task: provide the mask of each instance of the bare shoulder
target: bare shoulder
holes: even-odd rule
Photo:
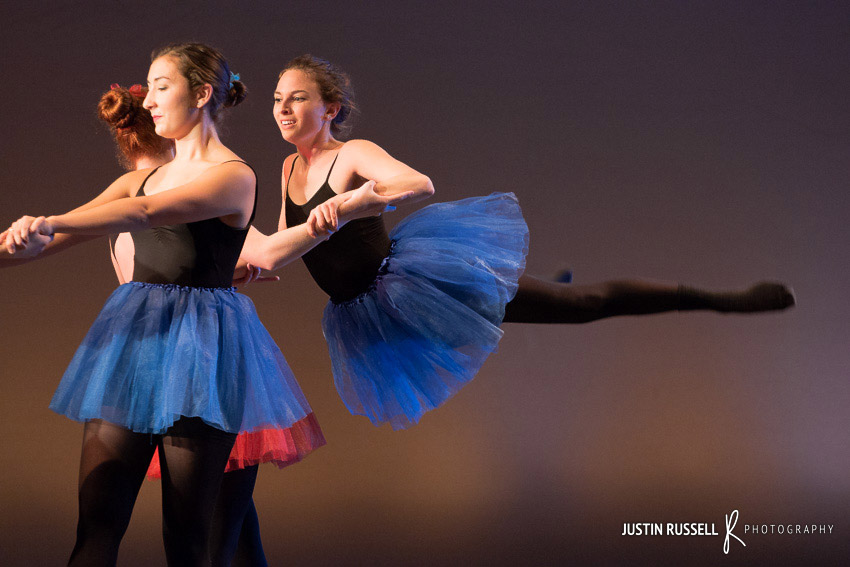
[[[292,170],[292,166],[298,154],[296,153],[292,153],[287,156],[284,160],[282,166],[282,178],[287,178]]]
[[[379,183],[391,177],[416,172],[411,167],[396,159],[381,147],[371,141],[358,139],[347,141],[341,152],[341,159],[352,172],[364,180],[373,180]]]
[[[296,153],[292,153],[285,158],[282,165],[281,178],[281,192],[285,196],[287,181],[291,174],[294,162],[298,154]]]
[[[246,161],[240,158],[230,159],[219,164],[216,167],[222,168],[233,174],[240,172],[243,173],[249,173],[253,178],[254,174],[254,170]]]
[[[239,158],[233,160],[229,160],[212,167],[208,169],[206,173],[214,175],[218,179],[225,181],[229,184],[236,184],[253,189],[256,182],[256,175],[253,169],[244,161]]]
[[[121,196],[135,196],[135,194],[147,178],[156,168],[145,168],[128,172],[124,174],[117,179],[110,185],[109,190],[113,190]]]
[[[385,150],[373,142],[363,139],[354,139],[346,142],[340,150],[340,155],[344,155],[350,157],[373,157],[377,155],[388,155]]]
[[[117,179],[131,181],[139,179],[143,180],[154,171],[157,167],[152,167],[148,168],[144,168],[131,171],[127,172]]]
[[[388,169],[395,169],[398,163],[388,152],[373,142],[363,139],[354,139],[346,142],[339,152],[339,160],[341,167],[356,176],[358,180],[380,179],[388,174]]]

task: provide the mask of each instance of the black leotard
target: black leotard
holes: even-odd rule
[[[344,225],[337,233],[305,254],[302,258],[311,275],[321,289],[327,293],[334,302],[347,301],[366,291],[374,281],[383,260],[389,253],[390,242],[382,217],[377,216],[353,220]],[[337,195],[330,186],[328,181],[335,162],[335,158],[325,182],[311,199],[303,205],[296,205],[289,196],[287,179],[285,206],[285,216],[287,227],[293,227],[305,223],[312,208]],[[296,157],[292,166],[294,168]]]
[[[255,183],[255,200],[248,226],[242,229],[230,227],[217,218],[213,218],[195,222],[162,226],[131,233],[135,250],[132,281],[199,287],[231,287],[235,267],[251,223],[256,213],[257,187]],[[160,168],[155,168],[145,179],[135,196],[144,196],[145,183]],[[115,236],[110,236],[110,242],[114,250]]]

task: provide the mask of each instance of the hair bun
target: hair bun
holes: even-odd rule
[[[232,107],[238,105],[246,98],[248,91],[247,87],[239,80],[234,80],[228,92],[228,98],[224,106]]]
[[[102,96],[98,106],[98,116],[109,125],[117,129],[127,128],[133,125],[136,119],[138,104],[134,96],[129,90],[120,87],[111,89]]]

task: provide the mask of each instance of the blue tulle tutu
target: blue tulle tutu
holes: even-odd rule
[[[287,428],[306,417],[311,410],[279,350],[259,320],[251,300],[231,289],[183,287],[178,285],[131,282],[120,286],[111,295],[76,353],[49,406],[56,412],[78,421],[100,418],[138,432],[161,434],[181,416],[202,418],[208,425],[233,433],[272,428]]]
[[[530,236],[514,194],[495,193],[488,196],[430,205],[407,217],[390,234],[392,248],[371,288],[353,300],[326,305],[322,325],[329,348],[337,390],[351,413],[366,416],[376,425],[389,422],[395,430],[415,425],[424,413],[439,406],[471,380],[489,354],[495,351],[503,333],[499,327],[507,304],[517,292],[517,281],[524,269]]]

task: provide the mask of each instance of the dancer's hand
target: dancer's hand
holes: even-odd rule
[[[0,237],[0,245],[12,256],[16,258],[31,258],[36,256],[41,253],[48,244],[53,240],[53,236],[48,236],[37,233],[29,235],[20,245],[16,243],[12,234],[10,231],[5,231]]]
[[[383,195],[376,192],[376,181],[369,181],[360,187],[340,196],[345,198],[344,203],[340,208],[339,214],[343,216],[344,222],[360,218],[375,216],[395,210],[394,205],[413,196],[415,191],[410,191],[389,195]]]
[[[313,236],[333,233],[346,223],[356,219],[377,216],[383,213],[395,210],[395,204],[413,196],[415,192],[411,191],[389,195],[381,195],[375,190],[376,181],[367,181],[361,187],[329,199],[312,210],[307,221],[308,232]]]
[[[53,241],[53,229],[50,223],[43,217],[23,216],[10,226],[3,234],[2,244],[9,254],[20,258],[33,257],[39,254],[49,242]]]
[[[253,282],[262,282],[279,281],[279,276],[261,276],[262,269],[247,263],[244,267],[237,267],[232,283],[233,286],[238,288]]]
[[[339,219],[338,210],[341,205],[346,199],[346,195],[339,195],[324,202],[312,209],[306,223],[308,233],[313,237],[329,235],[335,232],[339,227]]]

